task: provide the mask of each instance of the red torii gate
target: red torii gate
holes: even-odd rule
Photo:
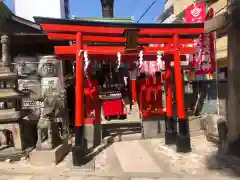
[[[87,50],[90,58],[98,59],[107,58],[110,60],[116,60],[117,53],[120,52],[123,57],[123,61],[126,63],[133,61],[138,55],[138,51],[126,51],[125,47],[126,39],[124,36],[125,31],[134,30],[138,31],[138,37],[137,41],[139,46],[139,50],[144,50],[144,56],[152,56],[158,51],[163,51],[174,55],[174,69],[176,92],[178,125],[177,152],[189,152],[191,150],[188,119],[185,112],[184,101],[184,92],[180,62],[180,54],[191,54],[195,53],[195,48],[186,45],[193,44],[194,39],[204,32],[204,28],[203,24],[146,24],[120,23],[111,23],[90,21],[58,19],[51,18],[35,17],[35,21],[42,26],[43,30],[47,33],[48,38],[52,40],[59,40],[74,41],[76,42],[69,46],[55,46],[55,54],[62,59],[76,58],[76,83],[75,128],[75,146],[73,149],[73,165],[80,165],[82,158],[86,152],[85,148],[84,123],[84,63],[83,56],[78,52]],[[166,105],[167,109],[166,116],[166,129],[165,136],[166,144],[171,144],[175,140],[177,132],[176,126],[176,122],[173,118],[172,105],[172,98],[170,62],[166,60],[165,64],[167,69],[165,75],[167,87],[166,100]],[[164,47],[150,47],[149,44],[164,44]],[[97,46],[95,45],[86,45],[86,42],[99,43],[106,43]],[[136,92],[132,91],[133,98],[136,98]],[[132,86],[136,83],[132,80]],[[110,43],[119,43],[114,45]]]

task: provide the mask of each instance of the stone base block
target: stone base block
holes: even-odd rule
[[[165,135],[161,132],[163,131],[165,127],[161,125],[162,123],[160,122],[163,122],[164,125],[164,117],[161,118],[157,118],[145,119],[142,120],[142,126],[143,126],[142,130],[142,134],[143,138],[148,139],[162,137]]]
[[[190,136],[184,136],[178,135],[177,138],[176,144],[177,148],[177,152],[184,153],[186,153],[191,152],[192,148],[191,150]]]
[[[166,130],[165,133],[165,144],[168,145],[172,145],[176,143],[177,135],[178,135],[177,132],[173,132],[173,131]]]
[[[67,141],[64,141],[64,142],[52,150],[39,150],[39,151],[35,149],[29,154],[30,159],[30,163],[35,166],[49,166],[58,164],[67,154],[69,151],[70,147]]]
[[[102,130],[101,123],[97,123],[93,125],[91,124],[86,124],[85,127],[85,136],[87,141],[87,145],[88,149],[92,148],[101,144],[102,138]]]
[[[87,150],[86,145],[82,145],[84,146],[76,146],[72,147],[72,152],[73,166],[81,166],[85,164],[86,164],[87,160],[86,161]]]
[[[84,126],[85,130],[85,135],[87,142],[87,147],[88,149],[93,148],[94,144],[94,125],[90,124],[87,124]]]

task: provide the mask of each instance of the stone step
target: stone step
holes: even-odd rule
[[[164,119],[159,120],[155,119],[157,120],[147,120],[142,122],[142,124],[139,120],[138,122],[134,121],[127,121],[123,120],[123,121],[120,120],[112,123],[110,122],[107,124],[102,124],[102,127],[103,131],[107,132],[107,135],[121,135],[139,133],[143,132],[144,137],[148,139],[149,138],[162,138],[164,137],[165,127],[165,123]],[[199,119],[195,119],[190,121],[189,122],[189,129],[191,136],[195,136],[204,134],[204,131],[201,130],[200,124],[200,120]]]
[[[108,125],[111,125],[116,124],[120,126],[121,125],[126,125],[137,124],[141,124],[141,120],[132,120],[127,119],[123,120],[112,120],[108,121],[104,120],[102,121],[102,125],[106,125],[104,126]]]
[[[8,67],[6,67],[0,66],[0,73],[9,73],[10,72],[10,68]]]
[[[13,89],[0,89],[0,100],[5,101],[3,100],[17,99],[21,98],[20,94]]]
[[[142,173],[146,172],[151,173],[158,173],[162,172],[161,168],[158,165],[153,158],[144,147],[143,148],[139,142],[140,141],[133,141],[129,142],[124,142],[114,143],[113,146],[115,152],[117,156],[119,162],[124,172],[139,172],[140,168]]]
[[[20,119],[20,111],[16,111],[15,109],[2,109],[4,110],[0,110],[0,123],[5,123],[11,121],[15,121]]]
[[[104,131],[111,135],[124,135],[129,134],[140,133],[142,132],[142,128],[140,127],[135,127],[137,128],[122,129],[114,129]]]
[[[112,120],[110,121],[102,121],[102,126],[105,127],[127,127],[138,126],[142,124],[142,121],[140,120]],[[193,130],[201,129],[201,119],[199,118],[195,119],[193,119],[189,120],[189,125],[190,131]],[[156,119],[150,120],[155,122],[160,121],[163,126],[165,127],[165,122],[164,118],[159,119],[161,120]],[[144,121],[146,122],[149,120]]]
[[[17,79],[17,73],[7,72],[2,72],[2,74],[0,70],[0,80],[14,79]]]
[[[102,139],[102,143],[105,144],[109,144],[109,142],[115,142],[130,141],[138,140],[142,139],[142,134],[140,133],[132,133],[130,134],[125,134],[113,135],[105,137]]]

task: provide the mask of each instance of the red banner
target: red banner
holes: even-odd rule
[[[215,70],[215,66],[214,47],[214,35],[213,33],[209,33],[207,34],[202,34],[198,40],[197,47],[197,51],[194,60],[194,66],[196,69],[196,73],[199,74],[210,74],[214,72]]]
[[[197,39],[195,44],[196,48],[196,54],[194,55],[192,65],[196,71],[196,74],[202,75],[207,74],[211,74],[215,72],[215,48],[214,44],[215,40],[215,33],[208,33],[206,34],[201,34],[199,38]],[[194,4],[188,7],[185,12],[186,14],[185,23],[202,23],[206,20],[213,18],[214,14],[214,10],[211,8],[206,14],[206,7],[205,3],[197,3],[199,4]]]
[[[187,7],[185,11],[185,23],[201,23],[205,21],[206,15],[206,4],[204,3],[196,3],[198,4],[194,4]]]
[[[193,64],[196,69],[196,74],[202,75],[207,74],[211,74],[215,72],[215,33],[213,32],[205,34],[201,34],[198,40],[196,45],[197,47],[197,51],[194,58],[194,64]],[[213,9],[209,9],[206,19],[207,20],[211,19],[213,17],[214,13]]]

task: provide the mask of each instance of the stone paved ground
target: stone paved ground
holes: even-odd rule
[[[178,154],[175,150],[175,146],[168,146],[164,145],[164,139],[139,140],[120,142],[116,142],[111,145],[99,153],[92,162],[81,168],[72,167],[71,162],[71,153],[61,163],[56,166],[46,167],[35,167],[30,165],[27,159],[23,159],[19,162],[10,163],[4,162],[0,163],[0,180],[72,180],[95,180],[93,179],[102,180],[148,180],[183,179],[187,180],[208,179],[224,180],[233,179],[240,179],[240,169],[240,161],[231,157],[217,155],[217,147],[213,144],[206,141],[204,136],[200,135],[192,138],[192,152],[185,154]]]

